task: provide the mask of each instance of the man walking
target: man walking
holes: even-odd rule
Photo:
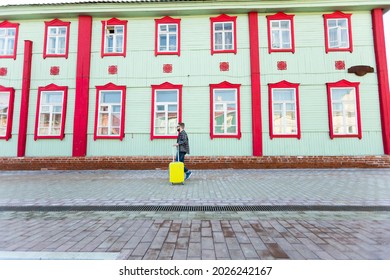
[[[177,138],[177,143],[173,145],[178,147],[177,161],[184,162],[185,155],[190,153],[188,136],[184,129],[185,128],[185,124],[183,123],[179,123],[177,127],[177,132],[178,130],[179,134]],[[192,173],[192,172],[187,169],[185,165],[184,168],[185,176],[185,180],[187,180],[191,177]]]

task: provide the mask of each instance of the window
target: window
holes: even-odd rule
[[[177,138],[177,125],[181,120],[182,111],[181,107],[182,93],[182,85],[175,85],[168,83],[164,83],[160,85],[152,85],[152,112],[151,139]]]
[[[107,21],[102,21],[102,44],[101,55],[102,57],[107,56],[126,56],[126,50],[127,28],[127,20],[120,20],[113,18]]]
[[[231,17],[224,14],[214,18],[210,18],[211,24],[211,54],[220,53],[237,53],[236,30],[236,16]]]
[[[290,83],[285,81],[273,84],[269,84],[269,109],[270,117],[269,115],[270,127],[270,138],[301,138],[300,123],[299,97],[298,90],[299,84]]]
[[[36,119],[34,140],[41,139],[64,139],[64,132],[67,98],[67,87],[65,86],[61,87],[53,84],[51,84],[45,87],[39,87],[38,90],[37,113]]]
[[[295,53],[294,32],[294,24],[293,19],[294,15],[287,15],[281,12],[271,16],[267,16],[268,28],[268,43],[269,53],[274,52],[290,52]]]
[[[329,122],[330,130],[330,138],[332,139],[336,137],[355,137],[362,138],[362,134],[360,116],[359,86],[358,82],[354,83],[344,80],[334,83],[327,83],[328,103]]]
[[[210,121],[211,130],[210,131],[211,139],[216,138],[241,138],[240,123],[240,84],[231,84],[225,81],[219,84],[210,84],[210,114],[211,112]]]
[[[11,138],[12,128],[13,106],[14,108],[14,89],[12,88],[8,88],[0,86],[0,139],[4,139],[7,141]]]
[[[43,57],[63,57],[68,58],[69,38],[70,26],[70,22],[64,22],[58,19],[55,19],[49,22],[45,22],[45,27],[44,48]]]
[[[161,19],[155,19],[156,26],[155,43],[155,55],[176,55],[180,56],[180,19],[174,19],[167,16]]]
[[[125,111],[126,86],[117,86],[111,83],[104,86],[97,86],[96,108],[95,119],[95,125],[94,140],[99,139],[118,139],[122,140],[124,137]]]
[[[333,51],[348,51],[352,52],[353,47],[352,46],[352,39],[351,18],[351,14],[345,14],[339,11],[332,14],[328,14],[324,15],[325,35],[325,45],[326,53]]]
[[[17,42],[18,38],[18,32],[19,24],[17,23],[11,23],[7,21],[3,21],[0,25],[0,58],[11,58],[16,59]]]

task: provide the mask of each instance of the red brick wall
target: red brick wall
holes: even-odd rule
[[[294,168],[390,168],[390,156],[307,156],[303,157],[291,156],[265,156],[261,157],[245,156],[232,157],[230,156],[205,157],[201,156],[190,156],[186,157],[186,164],[189,169],[223,169],[228,168],[247,169]],[[28,157],[20,158],[12,157],[0,158],[0,170],[38,170],[42,169],[59,170],[83,170],[106,169],[131,169],[135,170],[150,169],[167,169],[170,162],[171,158],[167,156],[163,157],[127,157]]]

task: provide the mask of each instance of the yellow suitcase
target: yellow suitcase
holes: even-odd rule
[[[169,175],[170,183],[173,184],[184,184],[184,178],[185,180],[184,171],[184,163],[180,162],[171,162],[169,165]]]

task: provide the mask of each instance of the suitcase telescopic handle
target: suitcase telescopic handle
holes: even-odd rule
[[[177,161],[175,159],[175,155],[177,157],[178,156],[179,146],[176,146],[176,150],[175,148],[172,149],[173,153],[173,162]]]

